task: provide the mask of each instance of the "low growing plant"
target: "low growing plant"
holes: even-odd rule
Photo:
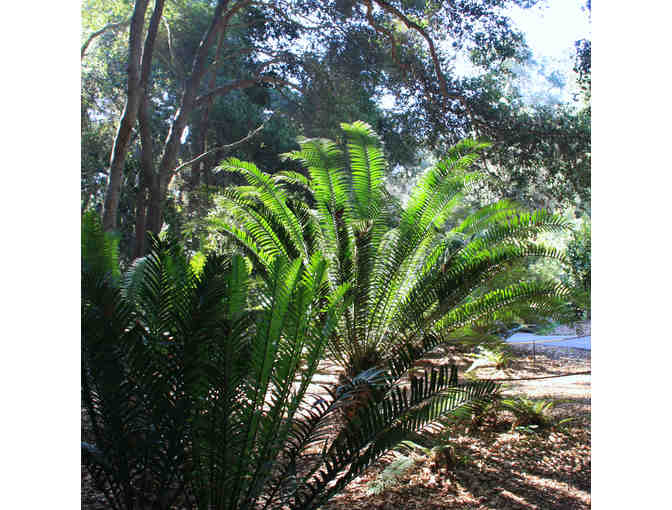
[[[506,346],[500,344],[489,347],[479,346],[476,353],[468,356],[473,359],[472,365],[467,370],[467,372],[471,372],[479,368],[489,367],[493,367],[499,370],[504,370],[508,368],[513,358],[512,354],[507,350]]]
[[[520,427],[526,431],[535,429],[542,430],[552,427],[554,422],[552,418],[549,414],[554,406],[554,402],[549,400],[534,400],[524,397],[518,397],[514,399],[505,399],[501,400],[501,407],[513,413],[514,419],[512,430]]]
[[[459,465],[468,463],[471,459],[466,455],[457,455],[453,446],[444,440],[432,446],[424,446],[410,440],[404,440],[397,445],[395,449],[400,452],[400,456],[386,466],[384,470],[367,486],[367,494],[379,494],[398,484],[403,477],[418,465],[427,463],[430,470],[435,473],[442,469],[452,469]]]
[[[417,459],[412,456],[401,455],[385,467],[385,469],[372,481],[367,486],[367,495],[376,495],[380,494],[389,488],[397,485],[402,477],[417,465]]]
[[[572,232],[572,235],[567,247],[567,258],[569,262],[569,275],[567,282],[572,289],[572,297],[577,308],[580,312],[581,318],[590,318],[591,304],[591,227],[590,218],[584,220],[578,228]]]
[[[386,369],[362,375],[324,399],[313,399],[307,391],[346,303],[347,283],[330,290],[326,261],[314,254],[308,261],[276,259],[268,268],[266,283],[259,288],[259,302],[250,296],[250,269],[242,257],[209,255],[203,264],[192,264],[176,243],[154,241],[150,255],[137,260],[123,276],[115,268],[116,261],[98,221],[86,219],[82,239],[82,377],[81,397],[87,420],[82,448],[83,461],[111,508],[132,510],[181,508],[220,509],[316,509],[394,445],[428,423],[461,408],[490,398],[499,388],[489,380],[458,385],[456,368],[443,367],[412,380],[409,388],[398,385],[411,363],[403,355]],[[329,432],[335,416],[354,399],[361,401],[347,422],[335,435]],[[375,389],[380,398],[366,398]]]
[[[261,275],[268,275],[274,260],[299,258],[305,262],[315,253],[323,253],[328,263],[328,284],[333,288],[349,283],[347,307],[328,346],[329,355],[344,367],[350,378],[361,371],[383,365],[401,349],[423,352],[451,339],[450,333],[515,306],[533,308],[536,314],[551,316],[568,291],[557,281],[511,281],[506,276],[511,263],[537,257],[564,258],[559,251],[534,242],[536,234],[547,231],[563,231],[568,225],[564,219],[544,211],[527,212],[508,200],[491,204],[460,220],[452,217],[470,186],[482,177],[468,170],[489,144],[466,139],[450,149],[443,160],[427,170],[411,193],[407,204],[402,207],[385,189],[386,162],[379,138],[366,123],[341,124],[347,141],[346,148],[324,139],[301,140],[301,149],[286,156],[305,165],[305,174],[296,172],[265,173],[252,163],[230,158],[221,165],[221,170],[240,174],[248,184],[225,191],[218,204],[225,217],[212,215],[212,227],[233,237]],[[304,190],[305,200],[295,200],[295,189]],[[488,287],[498,277],[498,284]]]

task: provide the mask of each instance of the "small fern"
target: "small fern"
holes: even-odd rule
[[[403,476],[415,466],[417,461],[413,456],[401,456],[386,466],[386,468],[371,482],[367,485],[367,495],[376,495],[380,494],[390,487],[397,485]]]
[[[471,373],[472,371],[482,367],[493,366],[499,370],[503,370],[509,367],[513,357],[504,346],[498,345],[500,346],[486,347],[481,346],[477,348],[478,353],[469,355],[474,360],[471,366],[467,369],[467,373]]]
[[[422,464],[429,461],[429,469],[436,473],[442,468],[452,468],[459,464],[464,464],[470,461],[468,455],[457,456],[454,447],[444,440],[437,443],[432,439],[433,446],[424,446],[410,440],[404,440],[397,445],[396,450],[402,454],[387,466],[368,486],[366,494],[379,494],[388,488],[397,485],[405,475],[417,465]],[[422,438],[424,443],[427,438]]]
[[[522,426],[521,430],[528,431],[527,429],[545,429],[553,426],[553,420],[549,413],[554,408],[554,402],[549,400],[541,400],[535,401],[525,397],[520,397],[513,399],[505,399],[501,401],[501,406],[514,414],[515,419],[512,426],[512,430]]]

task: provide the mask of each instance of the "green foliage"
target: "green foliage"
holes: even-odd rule
[[[474,360],[471,366],[467,369],[468,373],[481,367],[492,366],[499,370],[506,369],[509,365],[513,358],[511,354],[504,345],[497,345],[489,348],[482,346],[477,347],[477,353],[470,355],[470,357]]]
[[[384,470],[371,482],[368,484],[367,491],[367,495],[377,495],[382,493],[388,488],[397,484],[402,477],[416,465],[416,459],[411,456],[401,456],[386,466]]]
[[[368,494],[380,494],[390,487],[396,486],[404,475],[420,464],[428,464],[429,469],[434,472],[444,469],[452,469],[459,465],[466,465],[472,460],[468,455],[457,455],[454,447],[445,439],[431,439],[421,438],[424,443],[431,443],[429,447],[410,440],[405,440],[400,442],[395,449],[402,453],[394,461],[387,465],[383,471],[369,484],[367,490]],[[469,414],[472,408],[460,408],[460,412]]]
[[[308,439],[292,429],[305,423],[307,386],[321,356],[325,338],[333,328],[341,297],[324,293],[324,262],[315,257],[308,266],[278,263],[273,272],[273,285],[266,290],[266,299],[258,313],[246,308],[248,272],[242,258],[209,257],[198,277],[178,246],[156,242],[152,254],[136,261],[118,285],[103,277],[97,266],[84,261],[82,279],[82,398],[92,426],[94,443],[83,445],[83,453],[95,479],[112,503],[127,508],[152,504],[162,509],[191,496],[200,508],[223,507],[225,501],[234,502],[259,497],[259,482],[268,476],[268,463],[289,451],[294,444],[276,444],[277,438],[297,440],[302,449]]]
[[[590,108],[592,77],[591,68],[591,41],[589,40],[583,39],[575,42],[576,54],[574,67],[574,71],[578,74],[578,82],[585,101]]]
[[[272,3],[251,3],[237,11],[222,34],[221,51],[214,45],[208,56],[209,67],[199,92],[227,89],[227,85],[246,82],[251,86],[214,96],[212,104],[201,102],[187,121],[177,166],[213,148],[237,142],[271,115],[265,129],[249,142],[237,146],[230,155],[254,162],[271,174],[282,167],[277,155],[293,149],[296,136],[338,138],[340,122],[361,119],[373,126],[385,143],[385,153],[391,167],[400,174],[418,162],[419,150],[440,154],[471,132],[493,140],[497,148],[487,166],[497,165],[497,179],[486,180],[500,197],[524,198],[537,207],[549,197],[573,200],[578,188],[584,202],[590,185],[590,118],[563,107],[540,109],[501,102],[516,99],[507,96],[512,65],[532,67],[524,40],[507,14],[507,6],[536,4],[517,0],[480,0],[472,2],[394,2],[400,17],[374,3],[371,18],[362,2],[319,2],[315,0],[292,0],[279,9]],[[116,0],[86,0],[82,2],[81,43],[85,44],[90,36],[108,27],[91,41],[82,60],[82,209],[102,207],[107,181],[106,169],[127,95],[128,23],[135,2]],[[165,3],[152,58],[152,82],[148,86],[150,138],[154,141],[151,169],[156,168],[197,49],[214,13],[214,2],[181,1]],[[201,249],[202,213],[210,204],[211,187],[226,187],[232,182],[210,173],[216,162],[229,155],[216,150],[194,165],[182,168],[167,198],[165,219],[193,250]],[[133,257],[136,220],[143,217],[141,200],[144,184],[138,172],[140,136],[132,136],[127,157],[137,159],[124,169],[118,218],[122,259]],[[472,53],[483,75],[473,78],[461,78],[450,64],[456,56]],[[425,39],[403,22],[404,17],[423,27],[434,42],[441,71],[436,69]],[[445,87],[438,87],[437,78],[445,79]]]
[[[532,241],[538,234],[565,230],[567,221],[542,210],[528,213],[509,201],[493,203],[458,221],[452,217],[464,193],[480,176],[467,171],[488,144],[466,139],[449,150],[445,158],[427,170],[413,190],[405,207],[392,200],[384,185],[386,165],[379,139],[369,125],[358,122],[343,125],[347,145],[344,149],[334,142],[321,139],[301,140],[301,150],[286,155],[303,163],[308,175],[286,171],[273,176],[258,169],[254,164],[231,158],[220,169],[242,175],[248,183],[223,193],[218,205],[232,215],[235,221],[212,217],[212,227],[231,236],[247,254],[261,275],[267,275],[275,260],[308,259],[313,253],[322,253],[328,263],[329,284],[334,287],[348,283],[351,300],[328,346],[330,355],[352,375],[381,364],[388,358],[403,359],[401,371],[408,368],[413,358],[447,340],[454,331],[519,306],[533,307],[538,313],[552,315],[568,291],[554,281],[512,281],[504,277],[511,262],[541,257],[563,259],[561,252]],[[294,200],[290,187],[299,187],[307,194],[307,201]],[[498,285],[487,287],[496,277],[501,277]]]
[[[439,417],[490,398],[499,387],[493,382],[458,384],[456,367],[443,367],[420,378],[412,378],[410,388],[399,386],[399,378],[390,371],[362,374],[327,398],[311,401],[307,391],[327,343],[341,315],[348,283],[329,290],[327,264],[315,254],[306,261],[274,259],[258,301],[251,302],[249,270],[242,257],[210,255],[198,274],[177,243],[154,240],[151,254],[137,260],[120,279],[109,279],[109,261],[104,242],[87,242],[82,268],[82,402],[91,429],[82,445],[83,461],[111,507],[116,508],[290,508],[306,510],[317,508],[407,435]],[[361,402],[351,419],[334,437],[329,433],[335,414],[354,399]],[[85,222],[86,239],[99,239],[100,226],[93,216]],[[381,396],[375,400],[368,398],[374,388]],[[322,453],[316,456],[311,449],[320,445]]]
[[[573,232],[566,251],[571,276],[576,286],[587,293],[589,299],[591,284],[591,225],[590,220],[584,220],[580,226]]]
[[[565,279],[567,284],[572,290],[572,301],[579,313],[590,317],[591,303],[590,283],[591,251],[591,232],[590,219],[584,219],[580,225],[572,231],[571,237],[567,245],[567,250],[568,270]]]
[[[501,406],[514,414],[515,418],[512,429],[519,427],[532,427],[541,430],[551,427],[553,423],[553,420],[549,413],[554,407],[554,402],[547,400],[539,400],[535,401],[524,397],[520,397],[513,399],[505,399],[501,400]]]
[[[400,389],[398,383],[399,379],[391,371],[387,373],[387,383],[383,390],[386,396],[378,402],[370,398],[368,405],[359,408],[356,415],[336,438],[327,451],[325,463],[336,465],[349,457],[352,462],[345,476],[338,479],[335,485],[329,487],[329,480],[322,476],[314,485],[308,498],[299,501],[298,508],[307,508],[303,505],[310,504],[309,508],[320,505],[332,495],[343,488],[351,479],[361,474],[373,461],[414,432],[442,416],[449,415],[463,408],[470,408],[491,400],[499,391],[499,386],[489,381],[457,384],[457,368],[444,366],[429,373],[420,378],[412,377],[410,389]],[[359,439],[362,434],[365,439],[364,443]]]
[[[104,232],[100,223],[98,215],[92,211],[88,211],[82,216],[81,233],[81,255],[82,263],[87,265],[86,270],[115,279],[120,277],[118,249],[119,243],[119,237],[113,233]]]
[[[197,276],[201,274],[204,268],[205,264],[207,260],[206,256],[201,252],[196,252],[190,259],[190,263],[191,269]]]

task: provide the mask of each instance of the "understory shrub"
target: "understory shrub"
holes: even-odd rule
[[[330,286],[327,262],[318,255],[286,261],[278,258],[267,266],[266,280],[255,295],[250,294],[251,271],[243,257],[214,255],[192,262],[174,242],[153,241],[151,254],[136,260],[123,275],[118,272],[111,246],[98,221],[85,220],[82,238],[82,377],[81,397],[87,423],[82,449],[83,462],[111,508],[136,509],[196,508],[205,509],[316,509],[411,432],[444,415],[490,400],[499,387],[493,382],[485,381],[458,384],[456,368],[445,366],[411,379],[409,388],[399,385],[412,360],[402,356],[384,369],[363,373],[325,399],[312,398],[307,391],[328,343],[348,303],[349,283]],[[346,423],[332,430],[342,408],[359,401]],[[366,398],[375,390],[379,398]]]
[[[479,368],[488,367],[493,367],[499,370],[507,369],[513,359],[513,357],[506,346],[501,344],[490,347],[478,346],[475,353],[469,356],[474,360],[471,365],[467,370],[468,373]]]
[[[513,413],[514,419],[512,429],[519,427],[530,427],[542,429],[548,428],[554,423],[549,413],[554,408],[554,402],[549,400],[534,400],[524,397],[518,397],[513,399],[503,399],[500,403],[503,408]]]
[[[224,192],[218,202],[221,215],[215,211],[211,219],[213,228],[234,238],[259,273],[266,279],[276,260],[302,259],[305,264],[315,253],[322,253],[327,261],[328,285],[333,289],[348,283],[347,305],[328,344],[329,356],[344,367],[349,377],[399,357],[414,358],[440,344],[454,340],[453,332],[480,322],[487,323],[530,309],[538,316],[553,317],[565,302],[568,290],[556,280],[528,281],[506,277],[514,262],[542,257],[564,260],[562,252],[533,241],[539,233],[566,230],[567,220],[544,211],[526,212],[510,201],[501,201],[482,208],[462,220],[453,219],[453,213],[460,205],[464,194],[481,176],[468,170],[488,144],[466,139],[450,149],[443,160],[427,170],[413,189],[404,207],[385,189],[386,164],[379,138],[367,124],[357,122],[342,125],[347,143],[345,147],[324,139],[301,140],[301,149],[286,156],[303,164],[306,174],[288,171],[270,175],[251,163],[229,158],[220,169],[242,175],[248,184]],[[297,190],[303,190],[304,199],[297,199]]]
[[[566,250],[569,263],[569,283],[574,291],[572,296],[578,308],[589,318],[591,306],[591,225],[590,220],[584,220],[578,228],[573,231]]]

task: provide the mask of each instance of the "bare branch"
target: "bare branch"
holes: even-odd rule
[[[109,30],[115,30],[126,26],[130,24],[132,17],[130,17],[123,21],[115,23],[111,23],[103,27],[99,30],[91,34],[83,45],[81,49],[81,55],[80,59],[83,59],[88,48],[93,39],[101,35]]]
[[[149,85],[154,46],[159,26],[162,16],[165,0],[156,0],[154,9],[151,17],[146,36],[142,54],[141,67],[141,85],[145,94]]]
[[[167,43],[169,52],[170,66],[174,68],[174,63],[176,60],[174,54],[172,39],[172,35],[169,24],[165,17],[163,17],[162,20],[166,29],[167,35]]]
[[[256,76],[251,78],[239,80],[216,88],[196,98],[195,105],[198,106],[208,99],[213,98],[220,95],[224,95],[234,90],[247,88],[254,86],[260,82],[271,83],[283,85],[303,93],[301,88],[285,80],[271,76],[264,75],[262,76]]]
[[[392,57],[394,61],[400,68],[405,69],[407,66],[401,64],[398,58],[396,47],[397,43],[395,38],[391,31],[388,30],[384,27],[375,23],[373,16],[373,9],[372,5],[371,0],[364,0],[365,5],[366,3],[367,11],[366,16],[369,23],[376,31],[386,36],[390,39],[391,45]]]
[[[427,97],[430,101],[430,89],[429,84],[424,76],[418,74],[415,69],[407,64],[403,64],[399,61],[394,34],[386,28],[376,24],[372,14],[372,2],[374,2],[384,10],[404,23],[406,27],[415,31],[421,35],[428,45],[433,64],[434,69],[439,85],[439,89],[442,97],[441,108],[445,114],[448,100],[453,100],[458,102],[475,125],[481,124],[470,107],[465,97],[455,91],[448,89],[445,78],[442,71],[435,45],[433,40],[424,28],[404,15],[400,10],[383,0],[362,0],[367,8],[367,12],[366,16],[369,23],[376,31],[386,36],[390,39],[392,47],[391,49],[392,57],[395,62],[402,70],[411,71],[416,77],[424,85]]]
[[[432,39],[427,33],[425,29],[407,17],[395,7],[391,5],[387,2],[382,0],[373,0],[384,10],[392,14],[404,23],[407,27],[416,31],[424,38],[428,45],[437,77],[439,81],[441,91],[444,97],[449,97],[447,86],[441,68],[434,43]]]
[[[216,147],[205,152],[193,159],[180,165],[173,170],[173,174],[175,174],[182,169],[193,164],[198,162],[206,156],[216,151],[230,150],[248,141],[258,134],[265,126],[269,119],[268,119],[255,129],[249,132],[246,136],[239,140],[230,144]]]
[[[323,24],[319,25],[311,26],[301,23],[292,18],[288,14],[288,10],[282,8],[272,3],[259,2],[259,4],[272,10],[281,17],[290,22],[295,23],[305,30],[312,31],[318,31],[325,30],[326,27],[333,28],[333,26],[329,24]]]
[[[254,0],[240,0],[223,14],[215,14],[215,18],[217,22],[213,24],[209,30],[213,30],[212,35],[213,37],[219,34],[221,37],[228,30],[229,22],[237,12],[251,4]],[[218,61],[217,56],[212,62],[208,63],[204,59],[202,62],[201,77],[205,75],[210,68],[217,65]],[[202,44],[208,40],[207,48],[211,47],[214,40],[207,35],[202,41]],[[224,1],[220,0],[216,10],[228,6],[229,0]],[[216,55],[219,56],[221,49],[221,44],[222,38],[220,37]],[[191,73],[194,74],[195,66]],[[194,63],[199,62],[196,59]],[[198,53],[201,53],[200,48]],[[204,57],[207,58],[207,53]]]

